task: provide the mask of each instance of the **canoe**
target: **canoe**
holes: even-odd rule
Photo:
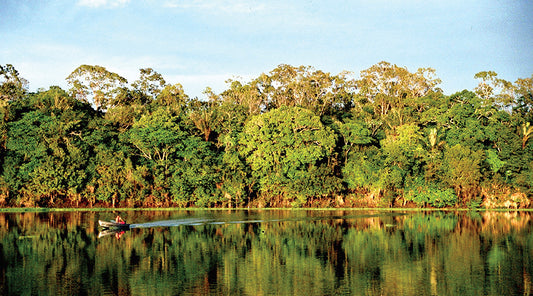
[[[105,221],[99,220],[99,224],[101,227],[108,228],[115,228],[115,229],[119,228],[123,229],[126,228],[130,228],[130,224],[125,224],[117,223],[113,221]]]

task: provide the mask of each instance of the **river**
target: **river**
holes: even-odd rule
[[[103,232],[98,225],[98,220],[112,220],[116,214],[110,211],[89,211],[0,213],[0,294],[5,295],[318,295],[528,295],[532,293],[533,255],[532,212],[461,211],[313,210],[171,210],[151,211],[134,210],[119,212],[133,228],[123,232]]]

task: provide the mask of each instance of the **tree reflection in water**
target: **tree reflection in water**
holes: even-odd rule
[[[133,211],[125,213],[127,220],[138,224],[116,241],[114,235],[98,238],[97,219],[109,219],[113,214],[106,212],[0,213],[0,293],[4,295],[40,294],[99,295],[103,294],[132,295],[218,294],[247,295],[273,294],[280,295],[445,295],[450,294],[473,295],[521,295],[531,292],[533,241],[530,212],[413,212],[345,211]]]

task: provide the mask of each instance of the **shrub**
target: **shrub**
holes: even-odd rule
[[[433,184],[423,184],[420,186],[412,186],[406,190],[404,197],[405,200],[415,202],[419,206],[423,206],[427,205],[439,208],[451,206],[455,205],[457,202],[457,197],[455,194],[453,189],[449,188],[443,190],[439,188]]]

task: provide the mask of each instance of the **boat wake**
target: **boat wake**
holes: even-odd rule
[[[232,224],[255,223],[273,222],[284,221],[283,219],[277,219],[267,220],[263,219],[245,220],[230,220],[228,221],[224,220],[220,220],[209,218],[190,218],[186,219],[166,220],[161,221],[157,221],[144,223],[134,224],[130,224],[130,228],[142,228],[165,227],[188,226],[208,225],[209,224],[215,225]]]
[[[348,215],[334,216],[336,215],[316,216],[295,217],[287,218],[275,218],[257,219],[257,217],[251,217],[248,219],[236,219],[234,220],[226,218],[203,217],[185,218],[169,220],[165,220],[142,223],[130,224],[128,229],[105,229],[100,233],[99,237],[117,233],[125,230],[136,229],[166,227],[190,226],[211,225],[239,224],[260,223],[289,222],[293,222],[335,220],[348,220],[377,217],[390,216],[407,215],[404,213],[380,213],[378,214]]]
[[[259,223],[286,222],[310,221],[331,220],[344,219],[342,220],[378,217],[384,217],[383,213],[379,214],[342,216],[325,216],[284,218],[262,219],[240,219],[234,220],[210,218],[206,217],[187,218],[171,220],[156,221],[144,223],[130,224],[130,228],[141,228],[164,227],[187,226],[193,226],[215,224],[213,225],[236,224]],[[401,215],[406,215],[403,213],[391,213],[392,216]]]

